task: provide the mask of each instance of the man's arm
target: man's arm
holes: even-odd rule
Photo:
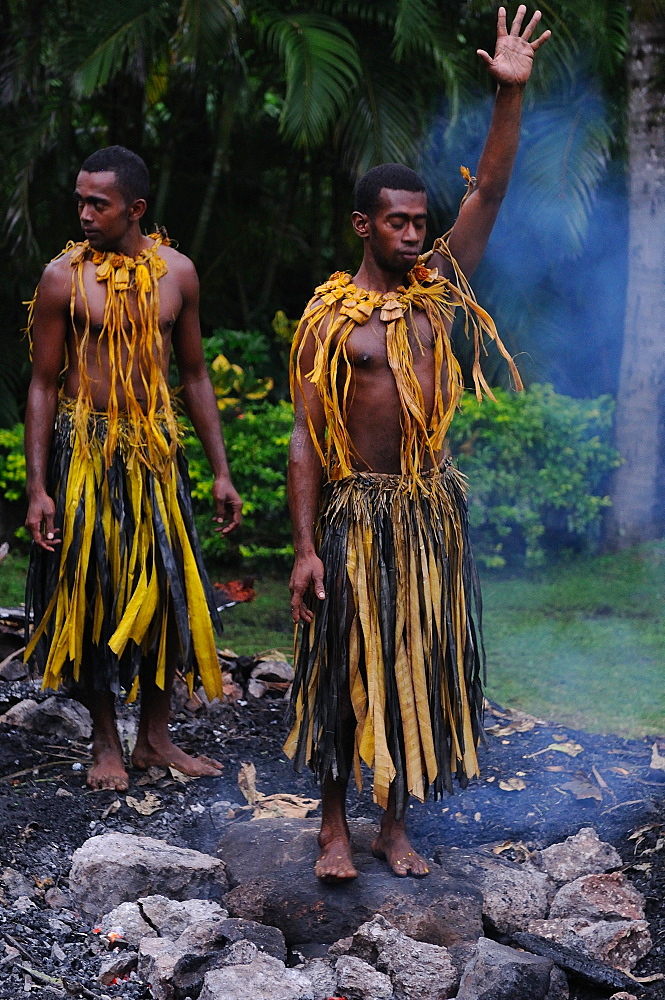
[[[324,565],[316,553],[315,536],[323,477],[322,462],[313,442],[308,421],[308,414],[318,440],[322,445],[325,427],[324,413],[316,388],[305,378],[305,374],[312,370],[316,345],[311,334],[297,361],[302,378],[302,387],[294,378],[294,429],[290,443],[288,473],[288,495],[295,555],[290,584],[292,616],[294,623],[312,621],[313,613],[305,604],[303,598],[311,585],[318,599],[324,599]],[[304,323],[295,338],[304,336]]]
[[[219,525],[215,530],[226,535],[241,523],[242,502],[231,481],[216,399],[205,363],[202,346],[198,308],[199,296],[199,283],[194,266],[184,257],[180,267],[182,274],[181,283],[182,307],[173,332],[173,345],[182,385],[182,393],[185,407],[210,463],[214,476],[213,497],[216,513],[214,519]]]
[[[519,142],[523,90],[530,76],[535,52],[552,34],[546,30],[533,42],[529,41],[542,15],[537,10],[520,35],[527,6],[520,5],[508,34],[506,26],[506,10],[500,6],[498,13],[496,48],[494,58],[482,49],[478,51],[498,85],[495,106],[487,138],[476,172],[476,186],[462,206],[449,238],[449,249],[468,279],[474,272],[484,252],[501,204],[507,190]],[[434,254],[430,261],[449,277],[450,265],[440,254]]]
[[[35,543],[51,553],[61,540],[56,537],[61,530],[54,525],[55,505],[46,488],[48,459],[57,410],[59,376],[63,366],[71,286],[70,268],[67,261],[59,261],[46,267],[39,284],[35,306],[32,334],[33,346],[33,368],[28,394],[25,424],[26,488],[28,499],[28,511],[25,523]]]

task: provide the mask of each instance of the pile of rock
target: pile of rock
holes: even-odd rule
[[[565,970],[587,962],[587,976],[625,1000],[631,980],[617,969],[630,969],[652,947],[640,897],[620,872],[608,873],[621,863],[613,849],[588,828],[518,865],[491,852],[440,848],[429,879],[398,879],[370,855],[371,824],[356,821],[352,829],[360,878],[344,885],[324,886],[313,877],[316,824],[311,821],[279,819],[232,825],[220,843],[220,858],[174,847],[165,842],[121,833],[92,838],[74,853],[69,889],[80,912],[96,923],[100,941],[107,949],[99,974],[104,984],[132,975],[149,984],[155,1000],[299,1000],[326,1000],[335,996],[355,1000],[524,1000],[567,1000],[569,993]],[[520,934],[555,949],[554,957],[513,948],[506,943]]]

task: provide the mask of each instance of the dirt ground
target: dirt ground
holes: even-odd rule
[[[242,762],[254,762],[260,793],[287,792],[319,798],[310,774],[296,775],[280,749],[287,730],[284,699],[249,699],[221,706],[215,714],[195,717],[183,711],[173,721],[174,737],[187,751],[215,756],[225,765],[221,777],[183,781],[167,771],[132,772],[129,793],[91,792],[84,782],[90,748],[85,744],[4,727],[0,731],[0,869],[10,867],[25,875],[36,888],[32,906],[20,913],[10,900],[0,898],[0,940],[20,954],[0,965],[0,999],[14,1000],[28,989],[37,996],[127,997],[142,1000],[151,996],[146,985],[134,979],[103,987],[97,982],[99,943],[91,928],[66,904],[67,878],[73,851],[89,837],[113,830],[162,838],[175,844],[213,853],[230,812],[246,804],[236,782]],[[650,768],[653,741],[633,741],[588,734],[493,709],[487,713],[488,744],[480,750],[482,777],[454,797],[409,807],[410,828],[417,848],[430,858],[436,845],[505,844],[505,857],[547,846],[589,825],[619,850],[627,876],[646,897],[654,949],[633,973],[646,978],[665,970],[665,771]],[[0,682],[0,712],[21,697],[35,697],[35,682]],[[349,793],[350,816],[377,817],[368,781],[361,794]],[[665,982],[636,985],[635,993],[646,1000],[665,1000]],[[594,991],[579,982],[570,984],[573,1000],[601,1000],[611,991]],[[63,891],[59,909],[48,905],[44,896],[55,887]],[[248,822],[249,814],[241,811],[230,822]],[[149,816],[137,811],[136,804],[154,810]],[[136,708],[121,710],[128,718]],[[59,980],[53,985],[39,975]]]

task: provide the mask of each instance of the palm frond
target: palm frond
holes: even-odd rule
[[[196,70],[201,62],[206,63],[219,62],[229,48],[229,44],[242,17],[242,6],[235,0],[182,0],[178,18],[177,29],[172,41],[172,48],[177,57],[190,63],[192,69]]]
[[[317,148],[326,140],[335,121],[348,104],[360,74],[360,63],[356,43],[350,32],[336,20],[325,15],[312,13],[293,15],[273,13],[264,15],[260,26],[268,47],[277,53],[283,61],[286,79],[286,95],[279,127],[287,140],[302,148]]]
[[[418,158],[418,148],[424,126],[423,103],[411,75],[406,70],[393,65],[387,73],[385,61],[377,54],[364,54],[361,80],[350,107],[340,120],[334,137],[340,150],[343,165],[353,175],[359,175],[378,163],[389,161],[416,165]]]
[[[143,0],[125,0],[124,4],[103,6],[96,18],[95,38],[102,37],[100,41],[84,55],[72,76],[72,88],[76,97],[89,96],[104,86],[119,72],[128,72],[143,83],[150,70],[151,59],[167,42],[169,33],[163,4],[156,0],[147,3]],[[79,51],[85,51],[85,42],[80,35],[72,37],[72,47]]]

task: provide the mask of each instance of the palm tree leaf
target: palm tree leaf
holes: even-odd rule
[[[157,0],[125,0],[123,4],[103,6],[96,18],[96,32],[94,38],[102,37],[92,50],[87,52],[79,63],[72,77],[72,89],[76,97],[88,96],[104,86],[111,79],[121,71],[128,71],[143,83],[150,72],[151,60],[167,40],[169,34],[165,16],[165,6]],[[85,35],[85,21],[80,24],[79,32],[73,35],[71,44],[74,50],[85,52],[89,44]]]
[[[280,122],[280,128],[285,137],[296,146],[312,148],[322,145],[339,115],[347,105],[360,75],[360,62],[355,41],[348,30],[332,18],[321,14],[307,13],[288,15],[273,13],[264,15],[260,27],[269,47],[278,53],[284,64],[286,80],[286,95]]]
[[[228,49],[229,43],[242,16],[242,6],[235,0],[182,0],[178,18],[178,25],[173,40],[172,47],[178,58],[190,62],[196,69],[199,62],[217,62]]]

